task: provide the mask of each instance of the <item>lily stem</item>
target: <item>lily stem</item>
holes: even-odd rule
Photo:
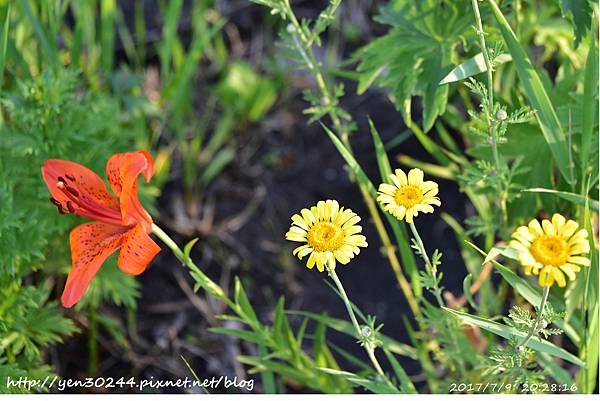
[[[540,323],[549,293],[550,287],[544,287],[542,294],[542,297],[537,317],[534,323],[531,327],[527,335],[517,346],[517,348],[521,347],[525,347],[533,336],[538,333],[541,328]]]
[[[328,274],[334,282],[346,307],[348,313],[357,334],[358,338],[366,337],[363,333],[356,317],[351,303],[341,282],[334,269],[327,267]],[[374,367],[379,375],[387,380],[388,380],[375,355],[375,348],[373,344],[368,340],[360,343],[366,351]],[[375,334],[373,333],[369,333],[369,337]]]
[[[193,277],[204,289],[212,295],[221,300],[229,306],[235,309],[235,305],[226,295],[222,288],[212,280],[194,263],[192,259],[183,252],[179,247],[161,228],[154,224],[152,226],[152,231],[164,244],[168,246],[180,262],[189,268]]]

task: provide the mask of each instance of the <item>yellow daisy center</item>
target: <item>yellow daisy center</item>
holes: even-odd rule
[[[565,239],[555,235],[543,235],[534,240],[531,245],[531,254],[536,260],[545,266],[551,265],[552,266],[559,266],[567,262],[569,255],[569,248]]]
[[[397,204],[403,206],[408,209],[419,203],[423,202],[423,194],[422,190],[418,187],[413,185],[406,185],[401,187],[396,190],[394,198]]]
[[[343,245],[345,236],[342,228],[329,222],[318,222],[310,228],[307,234],[307,242],[313,249],[319,252],[334,251]]]

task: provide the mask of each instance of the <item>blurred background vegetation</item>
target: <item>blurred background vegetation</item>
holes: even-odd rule
[[[446,299],[473,306],[487,317],[504,313],[513,290],[496,276],[484,281],[474,303],[460,294],[481,271],[481,257],[463,241],[469,238],[487,251],[516,225],[539,211],[569,210],[574,215],[582,211],[564,198],[519,192],[535,186],[598,196],[597,114],[583,112],[590,103],[597,109],[597,53],[591,1],[517,0],[499,2],[529,54],[555,107],[561,124],[578,144],[589,130],[593,138],[575,158],[577,185],[560,180],[542,132],[532,123],[512,125],[501,155],[514,167],[506,196],[508,208],[504,216],[494,202],[498,187],[478,185],[489,178],[475,160],[491,160],[491,150],[479,134],[483,126],[476,117],[481,99],[465,85],[438,85],[452,69],[480,52],[469,2],[427,0],[420,4],[407,1],[295,1],[291,3],[302,27],[311,25],[310,53],[301,52],[279,1],[214,0],[62,1],[0,0],[0,376],[42,377],[53,372],[70,379],[91,376],[173,378],[191,376],[182,355],[200,377],[224,375],[261,378],[255,391],[351,391],[348,383],[316,371],[312,365],[365,369],[359,345],[332,321],[289,315],[290,332],[311,332],[311,358],[277,355],[285,362],[265,368],[261,345],[244,337],[239,320],[218,318],[227,308],[205,294],[195,294],[192,281],[169,252],[161,252],[144,275],[134,278],[119,271],[114,258],[105,263],[82,301],[72,310],[62,310],[57,303],[70,267],[68,233],[81,219],[57,215],[41,179],[40,167],[47,158],[65,158],[84,164],[103,176],[105,162],[113,152],[149,149],[156,159],[156,174],[150,184],[140,186],[142,201],[160,225],[182,242],[199,237],[193,256],[223,288],[232,288],[234,275],[239,276],[261,321],[268,325],[284,312],[278,298],[285,294],[288,308],[344,316],[343,306],[314,272],[308,272],[295,261],[283,239],[291,213],[320,199],[336,198],[372,223],[369,206],[360,199],[353,178],[316,120],[324,120],[349,145],[369,176],[379,176],[367,116],[373,120],[394,165],[418,166],[440,181],[444,218],[422,217],[425,240],[444,251]],[[473,349],[493,342],[491,336],[461,331],[455,349],[427,341],[436,329],[413,333],[414,319],[383,253],[390,246],[370,224],[364,224],[370,246],[344,275],[349,292],[363,309],[385,323],[383,333],[403,343],[423,341],[422,348],[394,348],[400,361],[420,390],[448,392],[447,384],[458,379],[481,380],[468,372],[481,363]],[[513,111],[529,102],[519,85],[515,62],[496,65],[494,88],[498,99]],[[503,42],[489,8],[481,6],[488,44]],[[399,254],[413,289],[419,292],[416,264],[410,253]],[[441,367],[425,366],[416,353],[432,354]],[[568,307],[572,314],[586,288],[577,288]],[[561,366],[547,363],[552,377],[566,378]],[[438,310],[427,309],[425,321],[440,319]],[[456,355],[468,356],[463,365],[457,366]],[[12,390],[0,379],[0,392]],[[592,92],[582,82],[595,82]],[[526,170],[518,170],[524,154]],[[264,371],[279,372],[276,380]],[[499,45],[497,55],[508,52]]]

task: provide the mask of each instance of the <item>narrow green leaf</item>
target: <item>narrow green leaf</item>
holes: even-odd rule
[[[541,80],[523,48],[500,9],[494,0],[488,0],[505,42],[512,56],[513,62],[527,97],[533,109],[547,144],[561,173],[567,182],[572,183],[574,179],[569,172],[569,165],[568,144],[555,110]]]
[[[472,284],[472,280],[473,276],[470,272],[465,278],[463,281],[463,293],[464,293],[469,304],[473,308],[476,310],[480,310],[478,306],[475,302],[472,294],[470,288]]]
[[[174,43],[176,38],[183,2],[183,0],[173,0],[168,3],[168,6],[165,16],[165,20],[162,31],[163,37],[160,45],[159,54],[161,66],[161,74],[164,80],[167,80],[169,76],[170,78],[171,64],[173,56]]]
[[[465,323],[470,325],[474,325],[504,338],[509,339],[515,338],[520,340],[526,337],[527,333],[519,331],[515,328],[498,323],[488,319],[483,318],[466,313],[444,307],[443,309],[451,315],[461,320]],[[579,358],[565,350],[545,340],[533,336],[527,346],[537,351],[543,352],[558,357],[581,367],[585,367],[585,363]]]
[[[326,132],[332,142],[345,161],[353,172],[361,184],[365,186],[369,193],[373,198],[377,198],[377,190],[373,184],[364,172],[356,160],[340,140],[328,127],[321,123],[321,125]]]
[[[557,363],[551,357],[544,353],[538,351],[537,356],[537,360],[541,367],[550,375],[554,378],[555,382],[560,384],[565,385],[569,388],[574,384],[573,380],[570,374]]]
[[[587,198],[581,195],[573,193],[543,188],[531,188],[522,190],[522,192],[526,192],[543,193],[552,194],[556,196],[569,201],[577,205],[581,206],[585,206]],[[599,203],[597,200],[589,199],[589,207],[596,212],[600,211],[599,210]]]
[[[541,288],[533,285],[528,281],[520,277],[511,270],[495,260],[490,259],[496,269],[509,284],[514,289],[528,302],[532,305],[539,305],[541,300]],[[554,323],[565,332],[574,343],[578,344],[580,341],[580,334],[581,322],[573,317],[569,324],[562,319]],[[564,310],[565,306],[563,301],[553,296],[550,296],[550,303],[559,310]],[[475,245],[467,241],[468,244],[484,256],[487,254]]]
[[[384,213],[393,231],[399,250],[400,258],[407,274],[410,278],[414,293],[417,298],[422,297],[422,289],[420,284],[418,267],[415,260],[414,255],[410,247],[410,243],[404,221],[400,222],[387,213]],[[387,183],[391,183],[390,175],[392,175],[392,168],[382,140],[375,126],[369,116],[368,119],[371,133],[374,144],[378,165],[382,182]]]
[[[0,21],[2,21],[2,28],[0,34],[0,90],[2,87],[4,73],[4,69],[6,61],[7,50],[9,29],[10,23],[10,18],[11,4],[10,2],[0,10]]]
[[[258,319],[252,307],[241,283],[240,279],[236,276],[235,280],[234,291],[234,298],[236,305],[238,305],[245,316],[248,324],[252,325],[258,323]]]
[[[286,313],[308,317],[339,332],[344,333],[357,339],[359,338],[352,324],[344,320],[333,318],[326,315],[303,311],[287,310]],[[415,359],[415,349],[409,345],[401,343],[389,337],[379,333],[378,337],[382,344],[382,348],[387,349],[393,353]]]
[[[471,58],[454,68],[439,84],[441,85],[459,81],[474,76],[483,72],[487,71],[486,65],[484,59],[483,53],[478,53],[477,55]],[[502,64],[512,60],[512,57],[508,54],[502,54],[494,59],[494,64]]]
[[[184,253],[185,257],[189,259],[190,258],[190,254],[193,247],[197,242],[199,239],[200,238],[195,238],[191,240],[184,246]]]
[[[406,373],[394,355],[388,350],[384,349],[384,352],[389,361],[400,384],[403,392],[410,394],[416,394],[418,393],[416,389]]]
[[[245,341],[257,344],[259,344],[264,341],[263,337],[259,334],[246,330],[226,328],[224,327],[214,327],[207,329],[211,332],[215,333],[228,335],[239,338]]]
[[[101,63],[103,71],[107,74],[111,73],[113,68],[115,47],[115,36],[116,4],[116,0],[101,0],[100,7],[100,19],[101,17],[100,26],[101,30],[100,34],[101,52]]]
[[[275,378],[272,370],[261,370],[260,374],[261,378],[261,382],[263,386],[263,393],[268,394],[276,394]],[[265,346],[262,341],[258,346],[259,355],[261,359],[264,359],[267,353]]]
[[[381,177],[384,182],[389,182],[389,177],[392,173],[392,170],[389,159],[386,152],[385,147],[377,130],[373,122],[369,116],[368,120],[373,141],[379,169]]]
[[[50,63],[50,67],[57,68],[61,65],[58,56],[58,50],[54,38],[49,40],[50,37],[33,11],[28,0],[19,0],[20,9],[26,16],[32,25],[36,36],[40,44],[45,55]]]
[[[326,368],[318,368],[322,371],[335,376],[340,377],[356,385],[361,386],[370,391],[377,394],[396,394],[400,392],[397,389],[384,382],[380,382],[372,380],[362,377],[350,372]]]
[[[584,393],[592,393],[597,384],[599,353],[600,331],[599,312],[600,314],[598,285],[599,279],[599,260],[598,250],[593,239],[591,241],[592,252],[590,254],[591,264],[588,270],[585,274],[586,278],[586,287],[583,300],[583,307],[586,311],[587,321],[581,348],[580,349],[580,356],[587,362],[587,367],[580,372],[579,377],[580,384]],[[593,233],[592,217],[589,208],[587,204],[584,210],[584,216],[585,228],[589,233]]]
[[[590,159],[590,154],[592,150],[594,138],[598,139],[598,132],[594,132],[595,123],[597,119],[598,107],[598,87],[599,79],[598,48],[596,45],[595,35],[591,35],[590,45],[587,58],[584,75],[582,122],[581,149],[581,163],[583,176],[588,165],[592,162],[596,168],[598,163],[597,158]]]

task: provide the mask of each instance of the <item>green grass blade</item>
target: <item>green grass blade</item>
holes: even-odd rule
[[[483,53],[478,53],[477,55],[471,58],[454,68],[439,84],[446,84],[463,80],[481,73],[487,71],[484,59]],[[512,60],[511,56],[508,54],[501,54],[493,60],[496,65],[505,63]]]
[[[358,340],[358,336],[352,324],[344,320],[333,318],[323,314],[314,313],[305,311],[287,310],[286,314],[298,315],[307,317],[328,327],[339,332],[346,334]],[[416,359],[414,348],[406,344],[401,343],[389,337],[379,333],[378,338],[381,342],[381,347],[388,350],[393,353],[414,359]]]
[[[370,391],[377,394],[396,394],[400,392],[395,388],[388,384],[384,382],[380,382],[369,379],[362,377],[350,372],[326,368],[319,368],[319,370],[343,379],[352,383],[356,385],[361,386]]]
[[[410,243],[405,223],[398,221],[387,213],[384,213],[388,222],[392,228],[399,250],[400,257],[407,274],[410,278],[412,287],[416,297],[420,298],[422,294],[422,289],[420,284],[418,267],[415,260],[414,255],[410,247]],[[392,174],[392,170],[390,162],[386,152],[385,147],[377,130],[371,119],[368,118],[370,129],[374,145],[379,169],[382,182],[391,183],[390,175]]]
[[[9,29],[10,23],[10,19],[11,3],[9,3],[5,6],[4,6],[0,12],[0,19],[2,22],[2,28],[0,34],[0,90],[2,87],[4,73],[4,69],[6,61],[7,50]]]
[[[486,319],[463,312],[444,307],[443,309],[451,315],[463,321],[464,323],[477,326],[485,330],[507,339],[515,338],[520,340],[526,337],[527,333],[519,331],[515,328]],[[527,346],[537,351],[549,354],[565,360],[581,367],[585,366],[584,362],[576,356],[561,348],[545,340],[533,336]]]
[[[275,377],[272,370],[261,370],[260,373],[261,378],[261,382],[263,386],[263,393],[268,394],[276,394]],[[264,343],[259,343],[258,347],[259,355],[261,359],[265,359],[267,354],[266,349]]]
[[[590,240],[592,251],[590,254],[591,264],[586,274],[586,288],[584,296],[583,308],[587,313],[587,320],[580,355],[587,362],[587,367],[580,372],[578,379],[584,393],[592,393],[597,385],[600,334],[599,331],[600,326],[599,317],[599,292],[598,288],[599,274],[598,250],[594,243],[593,234]],[[585,228],[589,233],[593,233],[592,217],[590,212],[590,208],[586,205],[584,213]]]
[[[597,118],[598,106],[598,89],[599,75],[598,50],[595,39],[595,35],[590,35],[591,37],[589,50],[584,73],[584,82],[582,120],[581,151],[581,160],[582,172],[584,173],[590,162],[590,155],[594,138],[594,134],[597,138],[598,133],[594,131],[595,122]],[[596,159],[592,160],[597,168],[597,161]]]
[[[543,193],[552,194],[556,196],[569,201],[575,204],[575,205],[584,206],[586,205],[587,198],[581,195],[573,193],[549,189],[541,188],[530,188],[521,191],[526,192]],[[589,207],[596,212],[600,211],[599,210],[599,203],[597,200],[589,199]]]
[[[56,69],[61,65],[58,57],[58,51],[55,39],[50,37],[50,36],[46,31],[38,18],[34,13],[28,0],[19,0],[20,9],[31,23],[42,50],[51,67]]]
[[[566,137],[562,129],[554,107],[535,69],[511,28],[508,22],[494,0],[488,0],[495,18],[508,49],[512,56],[513,62],[527,97],[534,111],[544,137],[551,151],[560,172],[568,183],[574,183],[574,178],[569,173],[569,151]]]
[[[183,0],[173,0],[168,3],[168,6],[165,16],[165,22],[163,28],[163,39],[160,46],[159,55],[163,80],[165,80],[170,77],[171,63],[175,41],[183,4]]]
[[[360,183],[365,186],[365,187],[369,193],[374,199],[377,198],[377,191],[375,187],[371,181],[364,172],[356,160],[340,140],[328,127],[321,123],[321,125],[340,154],[353,172]]]
[[[100,6],[100,15],[101,21],[100,25],[101,31],[101,36],[100,40],[101,46],[101,64],[103,71],[107,74],[111,73],[112,71],[114,61],[115,41],[115,36],[116,4],[116,0],[102,0]]]
[[[418,393],[414,385],[410,380],[408,376],[394,355],[389,351],[384,349],[384,352],[390,363],[399,382],[404,393],[412,394],[416,394]]]

